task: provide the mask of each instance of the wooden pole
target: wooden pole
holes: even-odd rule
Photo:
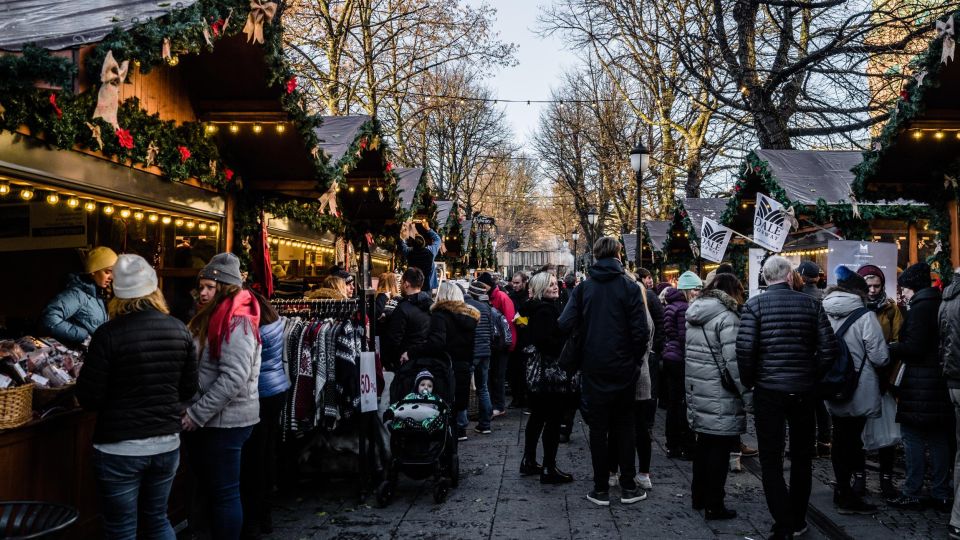
[[[235,240],[234,235],[234,216],[236,205],[236,199],[234,194],[230,193],[226,198],[224,231],[225,245],[225,252],[232,252],[232,248]]]
[[[960,221],[958,221],[958,204],[957,200],[948,201],[948,210],[950,218],[950,249],[951,263],[954,269],[960,267]]]
[[[908,224],[908,244],[909,264],[912,265],[918,263],[918,237],[917,224],[913,222]]]

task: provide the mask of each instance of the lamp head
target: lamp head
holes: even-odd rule
[[[649,152],[642,142],[638,142],[635,148],[631,151],[630,156],[631,166],[635,172],[645,173],[649,167],[649,160],[650,156]]]

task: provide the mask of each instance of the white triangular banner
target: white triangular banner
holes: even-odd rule
[[[761,193],[757,193],[757,199],[755,207],[754,226],[754,242],[767,250],[777,253],[781,252],[784,243],[790,231],[789,225],[785,218],[783,205],[771,198]]]
[[[703,217],[700,235],[700,256],[712,262],[721,263],[726,250],[732,235],[732,230],[721,225],[715,221],[707,217]]]

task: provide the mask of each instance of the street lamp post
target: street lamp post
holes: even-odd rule
[[[578,272],[577,263],[578,263],[577,258],[577,242],[579,238],[579,232],[575,229],[572,234],[572,238],[574,242],[574,248],[573,252],[574,258],[574,273]]]
[[[492,265],[495,273],[498,271],[498,267],[497,250],[496,252],[498,241],[494,239],[491,243],[492,251]]]
[[[648,150],[639,140],[637,144],[630,154],[630,163],[636,175],[637,195],[637,217],[635,267],[639,268],[642,261],[642,243],[643,239],[642,228],[643,224],[642,209],[642,188],[643,174],[648,170],[650,155]]]
[[[596,241],[595,237],[596,235],[596,225],[599,217],[596,208],[591,208],[588,212],[587,217],[588,223],[590,226],[590,234],[587,241],[591,240]],[[588,249],[591,253],[591,258],[590,256],[591,263],[594,262],[591,246],[588,246]]]

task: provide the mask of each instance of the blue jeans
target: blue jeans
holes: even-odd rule
[[[926,466],[925,459],[925,448],[929,448],[930,454],[930,461],[929,468],[931,479],[930,496],[939,499],[949,499],[952,495],[948,476],[950,448],[949,433],[943,430],[918,430],[909,426],[901,424],[901,431],[905,452],[906,477],[902,487],[903,496],[920,498],[923,486]]]
[[[243,519],[243,513],[240,494],[241,450],[245,442],[251,435],[253,426],[238,428],[201,428],[190,436],[189,453],[190,463],[199,480],[199,484],[210,501],[211,513],[211,537],[215,540],[237,540],[240,536]]]
[[[104,528],[103,537],[109,540],[133,540],[137,539],[138,519],[143,538],[163,540],[175,540],[176,536],[167,516],[167,503],[179,462],[179,449],[166,453],[149,456],[124,456],[104,453],[94,448],[94,465]]]
[[[491,398],[488,381],[490,365],[490,357],[476,358],[476,366],[474,370],[474,381],[476,388],[478,399],[479,418],[477,427],[481,429],[489,429],[491,425],[492,408]]]

